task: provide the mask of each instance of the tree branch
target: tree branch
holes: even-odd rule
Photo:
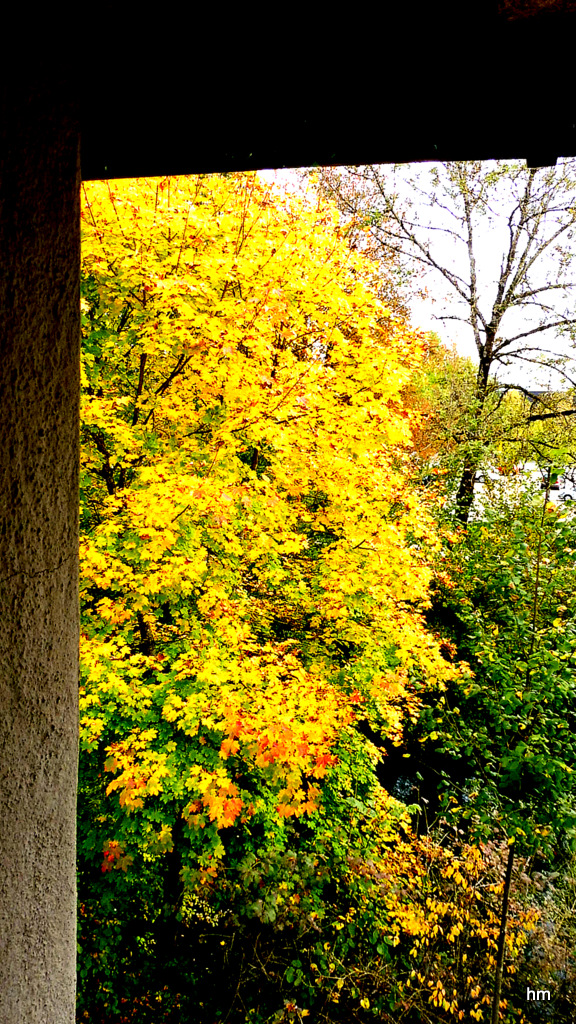
[[[147,360],[147,353],[142,353],[140,357],[139,379],[135,399],[135,403],[132,420],[132,426],[136,425],[138,421],[140,411],[137,403],[142,394],[145,368]]]

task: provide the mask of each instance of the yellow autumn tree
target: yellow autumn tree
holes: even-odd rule
[[[403,452],[410,444],[409,416],[399,403],[399,395],[420,353],[420,339],[378,301],[367,283],[371,270],[339,237],[337,212],[326,202],[277,197],[254,176],[213,177],[91,184],[85,187],[83,261],[83,643],[82,738],[88,749],[108,739],[106,769],[126,811],[174,785],[190,796],[185,813],[190,820],[229,825],[252,804],[231,780],[226,762],[239,751],[283,782],[277,808],[283,815],[314,807],[336,734],[354,718],[350,694],[376,708],[391,730],[400,730],[402,702],[414,699],[406,683],[412,666],[435,676],[447,670],[422,625],[429,575],[425,549],[435,543],[431,525],[421,514],[402,474]],[[221,737],[214,765],[193,761],[183,773],[178,751],[166,747],[166,725],[174,735]],[[110,715],[124,717],[121,735],[109,735]]]
[[[104,873],[144,878],[155,863],[172,864],[172,877],[188,886],[250,886],[256,854],[264,842],[283,852],[305,822],[346,866],[346,845],[336,846],[336,819],[362,829],[363,813],[375,815],[375,842],[392,842],[407,813],[378,783],[375,769],[381,756],[359,724],[400,745],[404,721],[417,716],[419,687],[444,685],[459,670],[448,663],[425,627],[431,556],[439,540],[407,477],[414,414],[405,409],[402,394],[421,358],[423,339],[378,299],[372,263],[348,245],[336,208],[323,198],[282,194],[253,175],[214,176],[88,183],[83,192],[81,567],[81,859]],[[288,899],[285,880],[270,904],[254,899],[249,913],[271,922]],[[305,901],[293,891],[292,913],[300,914]]]

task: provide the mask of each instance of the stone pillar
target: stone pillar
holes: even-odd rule
[[[75,822],[77,769],[78,613],[78,565],[79,247],[79,133],[71,83],[52,54],[45,76],[35,67],[8,60],[10,80],[0,87],[0,1024],[73,1024],[75,985]]]

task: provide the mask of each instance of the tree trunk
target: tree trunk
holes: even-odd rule
[[[178,912],[181,908],[184,886],[181,875],[182,867],[182,848],[184,841],[184,821],[179,813],[173,827],[173,849],[165,854],[163,860],[163,903],[162,912],[156,924],[157,969],[173,991],[187,992],[190,984],[182,975],[178,959],[183,932],[182,924],[177,919]]]
[[[456,498],[456,518],[465,525],[468,521],[474,496],[474,483],[479,466],[478,459],[470,454],[467,454]],[[479,440],[480,430],[480,423],[487,395],[489,375],[492,361],[492,350],[493,340],[486,344],[486,349],[481,358],[477,376],[475,425],[468,438],[471,443]]]
[[[456,497],[456,517],[462,524],[467,524],[469,517],[473,500],[474,492],[474,483],[478,468],[478,464],[475,460],[469,459],[465,463],[458,490]]]
[[[506,927],[514,857],[514,845],[510,845],[509,849],[502,902],[502,911],[497,956],[496,969],[492,1008],[491,1024],[498,1024],[503,972],[503,968],[505,948]]]

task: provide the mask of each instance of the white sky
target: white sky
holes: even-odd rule
[[[436,331],[445,343],[453,343],[461,354],[477,361],[477,354],[471,327],[456,321],[438,319],[443,315],[463,315],[462,307],[458,308],[449,285],[435,274],[428,274],[421,279],[428,292],[428,298],[424,300],[414,298],[410,304],[413,323],[417,328]],[[489,230],[478,236],[478,258],[479,278],[488,282],[485,293],[494,288],[507,238],[507,223],[503,216],[501,233],[498,223],[491,225]],[[526,387],[544,387],[549,383],[562,387],[557,374],[551,379],[549,372],[515,362],[511,368],[498,368],[499,379],[520,384]],[[453,240],[437,231],[435,237],[439,262],[457,268],[459,260],[466,258],[465,250],[458,253]],[[262,178],[290,190],[299,189],[301,185],[296,173],[290,169],[258,171]],[[506,328],[514,327],[514,333],[534,325],[525,312],[507,313]],[[535,344],[554,348],[554,331],[535,335]],[[410,173],[416,170],[426,179],[432,164],[406,165],[406,171]],[[396,184],[401,196],[403,187],[400,174]],[[419,210],[426,217],[426,208],[423,203]],[[568,349],[565,342],[562,351],[567,353]],[[447,225],[448,220],[434,222]]]

